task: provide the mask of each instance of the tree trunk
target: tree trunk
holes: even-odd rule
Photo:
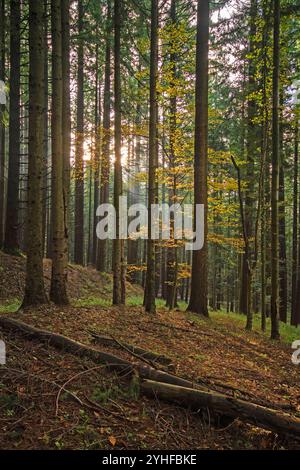
[[[4,113],[6,108],[5,104],[0,104],[0,249],[2,248],[4,239],[4,211],[5,189],[5,136]],[[5,0],[0,0],[0,80],[5,83],[5,33],[6,28],[5,7]]]
[[[207,162],[208,140],[208,50],[209,28],[209,0],[198,0],[197,37],[196,64],[196,106],[195,129],[194,180],[194,202],[195,206],[194,217],[194,227],[196,227],[197,204],[202,204],[204,207],[205,216],[204,225],[204,245],[202,249],[193,251],[191,288],[190,300],[188,310],[208,317],[208,270],[207,259],[208,255],[207,234],[207,211],[208,207],[207,194],[207,171],[208,161]]]
[[[300,323],[300,313],[296,313],[300,311],[299,306],[296,301],[297,297],[297,280],[299,275],[298,252],[299,247],[298,244],[298,167],[299,163],[298,146],[298,137],[299,133],[298,126],[298,121],[296,121],[295,126],[295,132],[294,155],[294,178],[293,205],[293,229],[292,252],[292,289],[291,312],[291,325],[297,326],[298,323]],[[299,217],[300,219],[300,212]]]
[[[263,187],[262,199],[261,224],[261,327],[262,331],[266,332],[266,237],[265,233],[266,229],[266,215],[265,192],[265,170],[264,175],[262,183]]]
[[[106,38],[105,65],[104,92],[103,115],[103,133],[102,140],[101,163],[100,192],[100,204],[105,204],[109,203],[109,189],[110,167],[110,156],[111,108],[111,27],[111,5],[110,0],[107,1],[107,15]],[[105,272],[108,267],[107,244],[107,240],[100,240],[99,238],[97,245],[97,253],[96,266],[98,271]]]
[[[114,205],[116,213],[116,235],[113,241],[113,304],[118,305],[124,303],[124,299],[122,295],[122,288],[123,284],[122,279],[122,241],[120,237],[119,222],[120,224],[120,197],[122,194],[122,177],[121,154],[121,69],[121,63],[120,50],[121,46],[120,42],[121,38],[121,0],[115,0],[114,7],[114,61],[115,65],[114,86],[114,91],[115,99],[114,103],[115,125],[115,152],[114,175]]]
[[[66,261],[68,261],[69,243],[69,227],[70,211],[69,207],[70,193],[70,169],[71,147],[71,114],[70,91],[70,0],[61,0],[62,24],[62,86],[63,90],[62,105],[62,133],[63,139],[62,143],[63,161],[63,189],[64,211],[65,234],[66,242]]]
[[[272,164],[272,175],[271,206],[271,257],[271,339],[277,339],[280,337],[279,330],[279,246],[278,217],[278,203],[279,181],[279,100],[279,95],[280,49],[280,0],[274,0],[274,39],[273,62],[273,116],[272,137],[273,141]]]
[[[93,207],[92,224],[93,230],[91,242],[92,242],[92,246],[89,250],[91,260],[88,260],[94,265],[96,265],[97,251],[97,236],[96,232],[97,222],[96,211],[100,201],[100,162],[101,140],[101,90],[99,84],[99,47],[97,43],[96,50],[96,76],[95,99],[95,145],[93,159],[93,163],[92,167],[94,175],[94,190]],[[91,187],[90,190],[91,193]]]
[[[249,241],[249,250],[247,258],[245,253],[243,259],[242,294],[241,305],[241,312],[247,315],[247,329],[251,331],[253,322],[251,309],[252,307],[252,279],[251,266],[253,255],[252,245],[250,241],[254,234],[254,196],[255,192],[254,188],[255,174],[255,158],[257,155],[258,140],[256,119],[257,115],[257,98],[253,95],[257,90],[256,80],[255,76],[257,72],[255,53],[257,48],[256,36],[257,24],[257,0],[251,0],[250,14],[249,53],[250,58],[249,63],[248,103],[247,130],[247,186],[245,202],[245,224],[247,237]]]
[[[261,176],[261,192],[260,229],[261,253],[261,269],[260,273],[261,277],[261,327],[262,331],[266,331],[266,293],[267,289],[266,276],[266,229],[267,225],[266,218],[267,213],[266,192],[266,183],[268,179],[267,159],[268,149],[269,121],[269,111],[267,94],[268,54],[268,41],[270,25],[270,19],[271,7],[265,2],[263,6],[263,16],[264,20],[263,33],[263,41],[262,46],[263,50],[262,75],[262,83],[263,99],[262,103],[263,119],[261,129],[261,147],[260,158],[263,164]]]
[[[52,222],[53,226],[52,253],[52,272],[50,292],[50,297],[53,302],[61,305],[68,304],[68,300],[66,288],[67,264],[67,252],[65,214],[64,189],[64,163],[63,154],[62,131],[63,126],[62,119],[63,92],[62,69],[62,31],[61,2],[58,0],[51,0],[51,7],[52,50],[52,105],[51,128],[52,152]]]
[[[8,253],[18,253],[19,249],[19,179],[20,171],[19,167],[20,161],[20,71],[20,38],[21,16],[21,4],[19,0],[11,0],[10,3],[10,84],[9,110],[9,159],[8,176],[7,199],[4,248]]]
[[[291,319],[291,325],[296,326],[300,325],[300,197],[299,198],[298,221],[298,250],[297,248],[298,253],[297,276],[296,290],[295,307],[294,314]],[[297,124],[297,131],[295,137],[295,155],[297,155],[297,160],[298,158],[298,152],[299,142],[298,138],[299,134],[298,127],[299,124]],[[298,116],[296,116],[296,119],[298,119]],[[300,196],[300,195],[298,192],[298,196]]]
[[[176,9],[176,4],[175,0],[172,0],[170,11],[170,18],[173,30],[172,31],[173,35],[170,40],[170,55],[171,73],[170,86],[171,90],[170,105],[170,121],[169,125],[170,157],[171,183],[172,187],[169,190],[169,205],[171,206],[177,202],[177,176],[175,172],[176,164],[176,139],[177,117],[177,105],[176,88],[177,68],[176,66],[177,56],[173,51],[176,46],[174,43],[174,29],[176,25],[177,14]],[[167,250],[167,299],[166,304],[170,310],[176,306],[177,298],[178,268],[178,248],[175,236],[174,214],[171,214],[170,217],[172,244]]]
[[[76,137],[75,162],[75,229],[74,252],[74,260],[76,264],[84,265],[84,166],[83,155],[84,151],[83,147],[84,143],[84,67],[83,32],[83,17],[84,13],[82,0],[78,0],[78,36],[79,34],[77,57],[78,62],[77,79],[77,114]]]
[[[43,2],[37,2],[34,0],[29,0],[29,7],[29,120],[29,133],[28,188],[28,203],[26,239],[27,254],[26,275],[25,294],[22,306],[26,307],[30,305],[35,305],[42,304],[47,302],[44,285],[43,270],[43,187],[44,147],[44,89],[45,83],[44,78],[44,37],[43,30],[44,8]]]
[[[284,172],[283,163],[281,163],[279,175],[279,277],[280,281],[279,288],[279,317],[282,322],[287,323],[287,305],[288,301],[287,294],[287,264],[286,241],[286,223],[285,216],[286,218],[285,209],[285,187]]]
[[[43,46],[44,54],[44,106],[43,104],[44,112],[44,131],[43,154],[44,162],[43,185],[43,215],[42,213],[43,221],[42,219],[43,227],[43,255],[45,251],[47,235],[47,226],[50,222],[47,220],[48,200],[48,151],[49,129],[48,114],[49,108],[48,95],[49,81],[48,74],[49,76],[48,57],[48,1],[44,0],[44,14],[43,18],[44,26],[44,42]]]
[[[140,171],[141,159],[142,155],[141,138],[139,135],[141,124],[141,114],[142,112],[141,105],[138,103],[136,107],[136,115],[135,122],[137,135],[135,139],[133,139],[132,152],[132,165],[133,171],[132,194],[130,194],[130,198],[129,203],[131,205],[140,203],[140,185],[137,176]],[[141,240],[137,239],[138,240],[128,240],[127,246],[128,256],[128,265],[132,268],[130,272],[128,272],[129,278],[132,283],[141,283],[141,274],[140,270],[141,260],[140,254]],[[139,93],[141,88],[139,84]]]
[[[156,312],[155,300],[156,284],[156,244],[152,237],[151,230],[152,210],[151,205],[157,203],[157,177],[156,173],[158,164],[157,129],[158,106],[157,101],[157,86],[158,64],[158,25],[159,19],[158,4],[158,0],[151,0],[151,41],[150,64],[150,110],[149,133],[149,158],[148,191],[148,229],[147,252],[147,271],[144,303],[145,305],[145,311],[152,314]]]

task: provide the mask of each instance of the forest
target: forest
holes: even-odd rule
[[[35,0],[0,0],[0,450],[145,450],[149,449],[272,450],[300,450],[300,157],[300,0]]]

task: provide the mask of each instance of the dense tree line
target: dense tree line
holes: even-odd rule
[[[210,308],[245,313],[247,329],[253,329],[253,313],[260,313],[262,329],[266,328],[267,317],[271,319],[273,340],[280,337],[280,321],[300,325],[300,254],[299,127],[299,0],[227,0],[211,3],[207,0],[141,0],[43,0],[0,0],[0,79],[6,84],[7,102],[0,111],[0,246],[8,253],[27,256],[27,275],[23,306],[37,305],[50,300],[58,304],[68,304],[67,285],[67,264],[93,265],[101,272],[113,272],[113,305],[126,303],[126,279],[144,286],[145,312],[156,313],[155,298],[162,297],[171,310],[180,300],[185,301],[189,310],[208,317]],[[171,241],[151,239],[152,203],[183,204],[187,202],[204,205],[204,247],[189,253],[175,235],[174,220],[171,220]],[[148,207],[148,239],[122,240],[119,233],[120,195],[127,195],[130,204],[145,202]],[[117,219],[115,240],[101,240],[96,237],[97,207],[113,201]],[[42,261],[46,256],[53,259],[50,294],[45,292]]]

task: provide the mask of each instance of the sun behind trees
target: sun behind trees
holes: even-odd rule
[[[291,31],[299,28],[299,19],[288,1],[245,0],[240,6],[232,0],[220,5],[204,0],[193,1],[123,0],[30,1],[1,0],[0,45],[0,78],[6,85],[7,103],[1,104],[0,133],[0,241],[2,250],[14,255],[26,255],[26,284],[22,308],[52,302],[62,306],[69,303],[67,273],[68,263],[94,266],[98,271],[113,276],[112,304],[119,306],[126,304],[126,283],[137,283],[145,289],[142,302],[147,313],[156,314],[158,299],[162,299],[170,310],[182,308],[208,318],[210,310],[244,313],[247,330],[252,329],[258,315],[263,331],[270,323],[272,339],[280,338],[280,321],[300,325],[300,300],[299,165],[298,151],[299,131],[299,101],[298,92],[299,44],[291,39]],[[196,232],[198,204],[204,208],[203,247],[187,251],[184,237],[178,237],[174,211],[169,213],[170,238],[153,237],[154,223],[163,233],[164,221],[156,215],[153,205],[184,207],[185,203],[194,206],[191,225]],[[142,204],[148,208],[148,221],[142,220],[135,235],[122,237],[120,195],[127,198],[129,206]],[[114,206],[116,221],[114,238],[96,236],[98,224],[107,217],[109,203]],[[47,256],[53,261],[49,294],[45,291],[43,261]],[[125,223],[130,224],[135,218],[128,214]],[[96,209],[104,203],[106,208],[101,212]]]

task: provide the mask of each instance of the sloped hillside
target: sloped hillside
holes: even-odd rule
[[[84,267],[69,264],[68,269],[68,291],[71,299],[76,300],[92,297],[109,301],[111,297],[112,287],[112,275],[98,272],[92,267]],[[25,281],[26,258],[8,255],[0,251],[0,304],[4,305],[21,300],[24,291]],[[46,288],[49,289],[51,274],[51,261],[46,259],[44,262],[44,272]],[[134,286],[127,282],[127,293],[132,296],[141,294],[142,290],[139,286]]]

